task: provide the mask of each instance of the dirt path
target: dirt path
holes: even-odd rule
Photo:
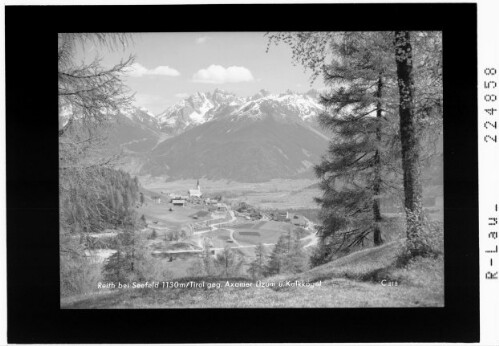
[[[223,206],[232,219],[224,221],[218,223],[214,223],[209,225],[210,229],[208,230],[193,232],[193,235],[197,236],[200,235],[223,229],[228,231],[230,239],[235,246],[230,247],[235,249],[250,248],[255,248],[259,245],[243,245],[234,238],[234,234],[236,230],[229,228],[219,226],[230,224],[237,220],[234,211],[230,207],[223,203]],[[311,240],[310,243],[303,247],[308,247],[316,245],[318,241],[318,239],[315,233],[314,224],[309,220],[305,218],[307,222],[307,226],[306,229],[312,233],[300,239],[302,241]],[[177,254],[182,253],[198,253],[203,250],[172,250],[167,253],[173,253]],[[224,249],[220,247],[212,247],[211,250],[220,251]],[[198,246],[202,247],[202,238],[197,239]],[[265,243],[261,245],[268,246],[274,246],[276,243]],[[211,219],[203,222],[207,222],[217,220],[215,217]]]

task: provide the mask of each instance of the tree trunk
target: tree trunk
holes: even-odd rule
[[[374,192],[373,206],[374,228],[373,235],[374,246],[382,245],[383,241],[381,236],[381,232],[379,224],[381,220],[380,206],[380,202],[379,198],[381,187],[381,163],[380,154],[381,134],[382,106],[381,101],[383,84],[382,75],[380,74],[377,85],[377,90],[376,95],[378,99],[377,104],[376,119],[377,123],[376,130],[376,143],[378,146],[375,152],[374,161],[374,175],[373,194]]]
[[[420,177],[420,146],[417,134],[416,122],[414,110],[414,78],[412,68],[412,48],[410,38],[410,33],[407,31],[396,31],[394,43],[400,101],[399,102],[400,131],[402,154],[403,182],[404,186],[406,216],[407,218],[407,241],[412,242],[417,241],[421,232],[422,194],[422,187]]]

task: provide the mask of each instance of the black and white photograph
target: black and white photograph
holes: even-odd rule
[[[60,262],[61,309],[277,308],[444,307],[443,132],[442,34],[437,31],[335,31],[319,32],[58,33]]]
[[[11,343],[79,344],[318,343],[494,343],[497,275],[497,152],[497,69],[490,37],[483,43],[494,12],[478,3],[270,3],[164,2],[153,0],[147,4],[96,3],[5,6],[5,74],[6,200],[7,340]]]

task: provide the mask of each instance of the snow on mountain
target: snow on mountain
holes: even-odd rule
[[[199,177],[249,182],[265,181],[276,178],[294,179],[314,176],[312,167],[319,162],[321,156],[327,148],[329,137],[319,131],[316,119],[322,108],[313,93],[304,95],[288,91],[281,94],[272,94],[264,89],[252,97],[240,98],[232,94],[217,90],[213,93],[198,93],[169,109],[168,117],[164,117],[162,125],[169,124],[172,128],[179,124],[179,118],[183,116],[184,126],[190,121],[190,125],[159,144],[150,152],[141,169],[141,174],[167,177],[171,179],[183,179]]]
[[[153,130],[159,130],[159,125],[157,120],[153,113],[148,110],[147,108],[130,105],[121,107],[119,113],[128,119],[137,126],[146,127]]]
[[[259,93],[252,97],[238,109],[233,112],[230,116],[241,117],[259,118],[270,115],[284,120],[297,121],[312,121],[319,115],[323,108],[318,102],[318,99],[308,94],[299,94],[289,91],[278,95],[272,94],[262,89]]]
[[[182,132],[191,127],[199,125],[212,120],[219,114],[227,113],[227,109],[231,109],[241,104],[244,100],[231,93],[218,89],[213,92],[203,93],[199,92],[168,108],[156,117],[161,128],[165,132],[173,134],[177,134]]]
[[[233,117],[238,118],[242,117],[257,118],[270,115],[279,118],[294,121],[313,121],[323,108],[318,102],[317,92],[310,91],[306,94],[300,94],[289,91],[278,95],[262,89],[256,94],[247,98],[243,98],[217,88],[213,93],[203,93],[199,92],[166,109],[163,113],[159,114],[156,118],[162,131],[174,135],[180,134],[188,129],[222,117]]]
[[[139,110],[146,113],[149,116],[155,118],[155,115],[146,108],[144,107],[139,107]]]

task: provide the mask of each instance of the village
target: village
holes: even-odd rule
[[[270,252],[282,234],[298,234],[304,250],[316,244],[317,240],[314,223],[303,216],[284,211],[263,211],[243,202],[226,201],[218,194],[203,194],[199,179],[194,188],[183,193],[179,191],[172,192],[161,190],[154,191],[145,189],[141,190],[140,204],[137,209],[144,227],[139,232],[144,240],[147,251],[155,261],[162,261],[161,265],[173,277],[188,277],[188,269],[207,247],[214,257],[228,246],[249,262],[255,255],[255,249],[260,243]],[[116,230],[109,230],[88,237],[101,245],[86,251],[87,255],[96,263],[104,264],[107,258],[115,252],[112,245],[112,239],[120,232]]]

